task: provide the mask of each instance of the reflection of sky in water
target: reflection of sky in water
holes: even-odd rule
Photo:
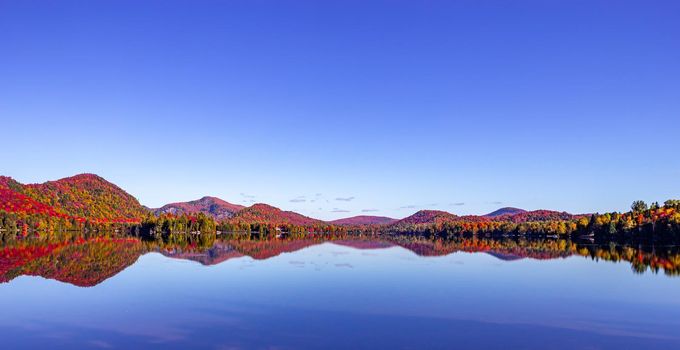
[[[36,277],[21,277],[0,286],[1,329],[10,348],[53,347],[127,348],[131,347],[198,348],[306,348],[390,347],[403,348],[450,348],[454,343],[468,348],[505,348],[509,346],[529,348],[632,348],[680,345],[680,279],[651,274],[638,275],[631,273],[629,265],[593,261],[579,257],[542,261],[528,259],[506,262],[487,254],[458,253],[442,257],[420,257],[400,247],[362,250],[327,243],[265,260],[240,257],[210,267],[193,262],[167,258],[155,253],[145,255],[123,272],[94,287],[82,288]]]

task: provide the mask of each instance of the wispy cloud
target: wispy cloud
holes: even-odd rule
[[[466,204],[463,202],[455,202],[457,203],[452,203],[449,205],[454,206],[463,206]]]
[[[493,201],[495,202],[491,202],[491,204],[498,205],[500,205],[504,203],[501,201]]]
[[[335,213],[347,213],[351,211],[348,210],[336,208],[333,208],[332,212]]]
[[[294,203],[299,203],[306,202],[306,196],[298,196],[295,198],[288,201]]]
[[[405,206],[401,206],[400,209],[413,209],[418,207],[415,205],[407,205]]]
[[[257,197],[254,195],[244,193],[240,193],[240,195],[244,198],[246,198],[251,199]]]
[[[339,197],[334,199],[337,201],[343,201],[347,202],[351,201],[355,199],[355,197],[351,196],[353,197]]]
[[[377,212],[380,210],[376,209],[364,209],[361,211],[365,213],[370,212]]]

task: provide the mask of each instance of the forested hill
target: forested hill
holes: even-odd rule
[[[355,225],[389,225],[399,220],[387,217],[377,216],[359,215],[361,216],[357,216],[346,218],[330,221],[329,223],[336,225],[346,225],[350,226]]]
[[[103,222],[137,222],[145,215],[146,211],[135,198],[117,186],[94,174],[82,174],[54,181],[50,181],[40,184],[22,184],[8,177],[0,177],[0,188],[4,188],[2,201],[20,203],[20,207],[13,207],[4,206],[7,211],[25,212],[29,214],[39,213],[52,216],[60,215],[65,216]]]
[[[245,224],[255,223],[269,225],[283,225],[310,226],[324,224],[323,221],[315,219],[290,211],[284,211],[278,208],[265,204],[259,203],[249,207],[245,208],[236,213],[229,221],[230,223],[239,224],[247,223]]]
[[[157,214],[171,214],[176,215],[204,213],[219,221],[233,217],[235,213],[236,213],[246,207],[245,206],[233,204],[216,197],[206,196],[197,200],[185,202],[178,202],[165,205],[163,207],[152,210]]]
[[[369,232],[434,233],[547,234],[608,235],[622,233],[639,235],[680,235],[680,201],[668,200],[662,205],[655,203],[649,206],[641,201],[636,201],[629,212],[575,215],[565,212],[546,210],[527,211],[515,208],[503,208],[486,215],[471,215],[459,216],[445,211],[433,210],[422,210],[400,220],[383,217],[360,216],[330,221],[323,221],[261,203],[246,207],[230,203],[214,197],[204,197],[196,201],[175,203],[153,210],[143,207],[137,199],[119,187],[94,174],[83,174],[40,184],[23,184],[9,177],[0,176],[0,232],[16,232],[90,229],[92,225],[109,226],[120,224],[145,229],[149,231],[189,232],[222,230],[231,231],[316,233],[325,232]]]

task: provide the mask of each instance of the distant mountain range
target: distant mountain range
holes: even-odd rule
[[[449,222],[468,221],[472,222],[495,221],[523,222],[532,221],[568,220],[580,217],[564,212],[544,210],[529,211],[510,207],[502,208],[482,216],[473,215],[461,216],[438,210],[422,210],[400,220],[382,216],[357,216],[330,221],[323,221],[261,203],[246,207],[228,202],[218,198],[207,196],[193,201],[172,203],[156,209],[150,209],[143,206],[132,196],[117,186],[94,174],[83,174],[39,184],[22,184],[9,177],[0,176],[0,210],[29,215],[34,214],[63,217],[78,220],[90,220],[100,222],[139,222],[147,213],[179,215],[203,213],[212,217],[218,221],[224,221],[235,224],[251,224],[311,226],[318,225],[361,226],[374,225],[404,227],[411,225],[442,224]]]
[[[581,217],[583,215],[575,215],[564,212],[545,210],[527,211],[515,208],[503,208],[489,214],[481,216],[474,215],[458,216],[444,211],[432,210],[421,210],[410,216],[400,220],[393,224],[396,226],[419,225],[441,225],[446,223],[459,222],[477,222],[500,221],[505,221],[518,223],[532,221],[570,220]]]
[[[421,210],[410,216],[400,220],[395,225],[401,225],[410,224],[414,225],[421,224],[435,224],[453,221],[458,217],[453,214],[444,211],[436,210]]]
[[[328,222],[335,225],[346,225],[350,226],[359,225],[386,225],[393,224],[399,220],[387,217],[377,216],[368,216],[362,215],[330,221]]]
[[[517,214],[524,213],[527,211],[522,209],[511,207],[504,207],[492,212],[485,215],[483,216],[488,217],[497,217],[507,215],[513,215]]]
[[[233,223],[246,223],[279,224],[284,224],[302,226],[307,226],[323,224],[323,221],[307,217],[303,215],[290,211],[282,211],[281,209],[265,204],[259,203],[243,209],[236,213],[229,221]]]
[[[173,214],[177,215],[186,214],[195,214],[201,212],[209,215],[213,217],[217,220],[222,220],[230,218],[234,216],[234,214],[245,208],[244,206],[230,203],[218,198],[206,196],[197,200],[186,202],[180,202],[168,204],[158,209],[153,209],[154,213],[159,214]]]

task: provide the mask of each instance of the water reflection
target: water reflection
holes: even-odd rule
[[[679,348],[680,280],[667,277],[676,275],[677,250],[672,247],[647,246],[633,242],[602,242],[520,238],[456,237],[445,240],[408,236],[353,237],[349,236],[292,238],[261,240],[254,237],[225,235],[137,237],[111,233],[104,235],[66,235],[38,237],[5,237],[0,254],[0,288],[0,330],[3,335],[3,349],[49,349],[109,348],[132,349],[309,349],[448,349],[452,348],[487,349],[608,349]]]
[[[6,283],[21,275],[38,276],[82,287],[94,286],[117,274],[136,262],[139,257],[147,253],[156,252],[170,258],[197,262],[203,265],[217,265],[229,260],[246,256],[256,260],[266,260],[284,253],[290,253],[327,242],[356,249],[372,250],[393,247],[401,247],[422,257],[445,256],[459,252],[482,253],[503,261],[514,261],[522,259],[545,260],[562,259],[572,256],[580,256],[589,260],[629,264],[634,274],[661,273],[667,276],[678,276],[680,272],[680,250],[678,246],[658,246],[639,244],[632,242],[596,242],[591,240],[579,241],[546,238],[534,239],[523,237],[492,237],[460,236],[447,239],[431,239],[416,236],[388,235],[365,237],[346,236],[342,237],[322,236],[299,238],[259,239],[243,235],[203,236],[175,235],[152,238],[135,237],[121,234],[110,233],[105,235],[60,234],[47,237],[5,237],[0,250],[0,283]]]

